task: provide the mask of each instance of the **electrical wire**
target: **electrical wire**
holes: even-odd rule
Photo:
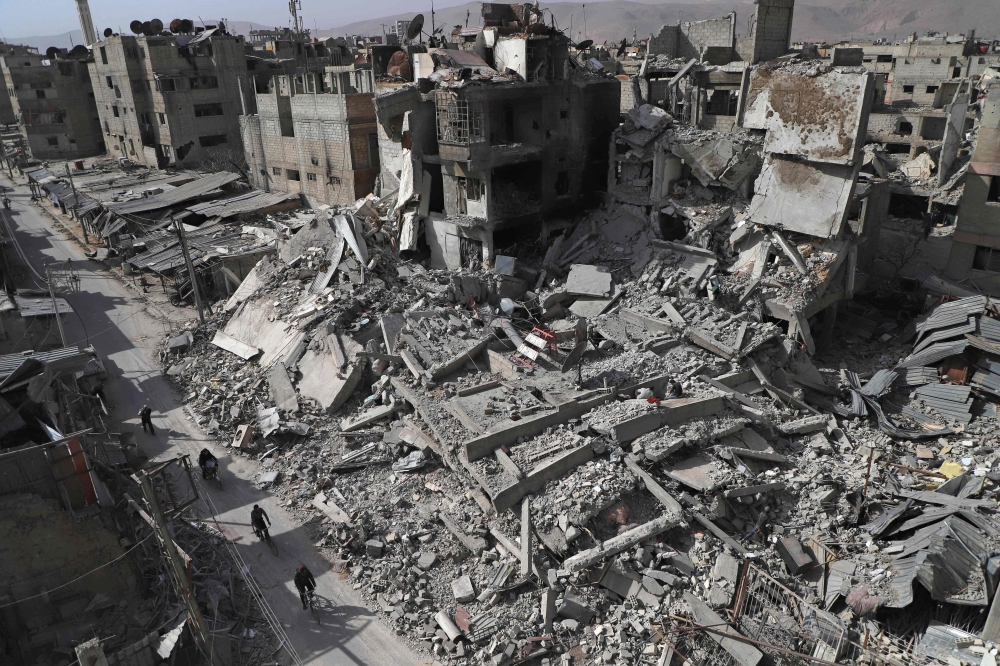
[[[280,638],[279,650],[283,647],[296,665],[302,666],[303,662],[294,648],[277,615],[271,607],[251,572],[250,567],[239,552],[233,545],[229,538],[223,538],[222,540],[234,561],[239,565],[241,574],[251,594],[257,602],[265,619],[270,626],[276,637]],[[195,480],[199,493],[208,508],[216,528],[221,534],[225,534],[218,520],[218,510],[211,497],[206,491],[200,480]]]
[[[25,601],[41,597],[60,589],[68,586],[86,577],[95,572],[119,561],[127,556],[140,545],[149,539],[154,535],[150,534],[120,556],[89,571],[68,582],[38,594],[8,603],[0,605],[0,609],[16,605]]]

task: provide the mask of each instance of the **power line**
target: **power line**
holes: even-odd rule
[[[41,597],[72,584],[82,579],[99,570],[119,561],[128,555],[139,546],[154,535],[150,534],[127,551],[120,556],[93,569],[68,582],[41,593],[12,602],[6,604],[0,605],[0,609],[16,605],[22,602]]]

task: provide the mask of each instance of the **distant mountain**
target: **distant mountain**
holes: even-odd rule
[[[809,0],[796,4],[792,38],[797,41],[834,42],[843,39],[903,38],[912,32],[923,34],[930,29],[953,34],[975,29],[978,36],[987,38],[1000,36],[1000,14],[996,0],[960,0],[956,3],[937,0],[824,0]],[[572,2],[542,3],[548,21],[550,12],[558,27],[568,32],[578,41],[585,38],[613,42],[635,35],[641,39],[656,31],[661,25],[719,17],[736,10],[738,32],[745,35],[755,7],[752,1],[712,0],[677,2],[666,0],[594,0],[586,3]],[[389,31],[389,26],[399,19],[412,19],[417,10],[318,30],[319,37],[340,36],[349,34],[378,35]],[[481,25],[480,2],[470,2],[462,5],[439,9],[434,16],[435,25],[448,33],[457,25]],[[79,30],[60,35],[10,38],[10,42],[36,46],[42,51],[51,46],[66,48],[82,43]],[[275,26],[248,21],[230,21],[230,30],[244,35],[252,29],[269,29]],[[306,23],[332,23],[323,19],[335,13],[328,8],[321,8],[317,16],[310,15]],[[425,16],[425,30],[429,33],[431,20],[428,1],[427,8],[420,10]],[[419,0],[413,5],[422,5],[426,0]]]

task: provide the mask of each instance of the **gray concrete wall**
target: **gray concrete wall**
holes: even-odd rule
[[[787,53],[790,43],[791,30],[794,10],[794,0],[756,0],[757,8],[755,18],[753,38],[753,48],[750,58],[750,62],[754,63],[772,60]]]
[[[10,100],[22,134],[26,140],[32,155],[37,159],[50,160],[76,159],[99,154],[103,147],[86,61],[63,59],[50,60],[44,55],[32,54],[5,55],[0,60],[4,81],[10,81],[9,90],[15,93]]]

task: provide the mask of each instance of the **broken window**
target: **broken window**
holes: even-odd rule
[[[913,93],[914,91],[914,85],[903,85],[903,92],[906,93]]]
[[[58,137],[47,137],[47,141],[49,146],[58,146]]]
[[[891,54],[884,54],[882,55],[878,55],[875,62],[884,63],[891,63],[893,59]]]
[[[442,143],[461,145],[468,145],[481,142],[484,138],[481,111],[472,109],[466,99],[447,91],[437,91],[436,98],[438,141]]]
[[[279,176],[282,175],[282,169],[277,167],[272,167],[272,171],[273,175]]]
[[[208,76],[204,77],[189,77],[190,90],[209,89],[214,89],[219,87],[218,82],[218,78],[213,76]]]
[[[380,167],[378,137],[376,133],[370,133],[368,136],[368,168],[376,168]]]
[[[287,179],[291,181],[300,181],[300,175],[298,170],[287,169]]]
[[[161,125],[165,125],[166,123],[165,114],[163,113],[158,113],[159,124]]]
[[[1000,176],[990,176],[990,183],[986,201],[993,203],[1000,203]]]
[[[901,135],[908,136],[912,134],[913,128],[912,123],[903,121],[900,121],[896,133]]]
[[[148,113],[139,113],[139,120],[140,124],[147,126],[151,124],[150,122],[150,118]]]
[[[103,64],[107,65],[108,63],[106,49],[107,48],[102,46],[101,48],[100,46],[100,53],[101,59]]]
[[[480,201],[482,196],[483,184],[481,180],[476,178],[466,178],[466,198],[470,201]]]
[[[177,89],[176,84],[176,79],[165,78],[161,79],[157,79],[156,82],[157,86],[157,90],[163,92],[174,91]]]
[[[960,67],[954,67],[952,71],[952,78],[961,78],[962,74],[962,68]]]
[[[973,269],[994,272],[1000,272],[1000,250],[990,247],[977,245],[973,261]]]
[[[314,173],[307,173],[307,180],[312,182],[316,182],[317,180],[317,175]]]
[[[120,117],[120,112],[119,107],[115,106],[112,106],[112,111],[115,118]]]
[[[226,134],[219,134],[217,135],[199,136],[199,144],[203,147],[210,147],[228,143],[228,138]]]
[[[46,98],[46,94],[44,90],[36,90],[36,97],[39,99],[44,99]]]
[[[209,104],[198,104],[194,105],[194,114],[196,118],[202,117],[219,116],[225,115],[222,103],[211,103]]]
[[[330,176],[329,179],[329,184],[338,186],[341,184],[341,180],[339,177],[335,176]]]
[[[936,93],[939,87],[940,86],[934,85],[927,85],[926,88],[925,92],[928,94],[932,94]]]
[[[556,196],[564,196],[569,194],[570,184],[568,176],[568,172],[564,171],[558,173],[555,184],[555,192]]]

